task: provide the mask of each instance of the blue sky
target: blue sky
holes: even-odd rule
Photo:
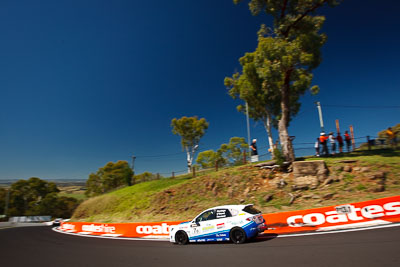
[[[26,179],[33,176],[45,179],[87,179],[88,175],[110,161],[129,160],[133,154],[137,156],[135,167],[137,173],[148,171],[167,175],[173,171],[185,171],[186,157],[181,148],[179,137],[172,134],[170,124],[173,118],[195,115],[206,118],[210,126],[200,145],[200,150],[215,149],[234,136],[246,137],[246,117],[235,110],[239,102],[230,98],[223,83],[224,78],[240,68],[238,60],[244,53],[255,50],[257,38],[256,33],[261,23],[270,24],[271,19],[264,15],[252,17],[245,2],[236,6],[229,0],[186,1],[182,0],[160,1],[117,0],[113,1],[90,0],[51,1],[3,0],[0,5],[0,132],[0,179]],[[329,37],[323,49],[323,62],[315,72],[313,83],[320,86],[321,92],[317,96],[305,95],[302,99],[302,109],[290,126],[290,134],[296,136],[295,147],[300,148],[310,146],[301,144],[313,142],[320,130],[315,101],[321,101],[327,131],[335,130],[334,120],[339,119],[342,130],[353,124],[357,138],[375,133],[399,122],[400,108],[347,108],[342,106],[399,106],[400,93],[399,54],[400,41],[398,15],[399,1],[386,1],[385,6],[371,0],[362,1],[346,1],[334,9],[326,8],[320,11],[327,17],[323,30]],[[261,154],[266,154],[267,140],[262,124],[251,121],[251,136],[257,138]]]

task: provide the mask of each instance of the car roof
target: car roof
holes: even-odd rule
[[[216,209],[237,209],[241,210],[243,209],[247,206],[253,206],[253,204],[246,204],[242,205],[226,205],[218,206],[207,209],[207,210]]]

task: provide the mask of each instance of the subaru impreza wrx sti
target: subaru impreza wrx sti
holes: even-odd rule
[[[186,244],[190,242],[228,241],[231,241],[238,244],[243,243],[247,240],[255,237],[260,233],[266,230],[267,228],[265,221],[260,211],[254,208],[252,204],[247,205],[230,205],[214,207],[206,210],[201,213],[191,221],[181,223],[170,227],[170,235],[169,233],[170,242],[181,244]]]

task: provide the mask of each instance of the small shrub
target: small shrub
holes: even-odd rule
[[[352,183],[354,179],[355,176],[351,174],[347,173],[345,175],[344,173],[344,177],[343,179],[346,183],[347,184]]]
[[[362,191],[366,190],[366,186],[362,184],[358,184],[356,187],[356,188],[358,191]]]
[[[274,150],[273,155],[274,153],[274,159],[276,162],[276,164],[280,166],[281,167],[282,167],[285,160],[285,159],[281,150],[279,147],[276,147]]]

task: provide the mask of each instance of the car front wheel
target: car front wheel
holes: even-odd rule
[[[189,240],[187,234],[183,231],[178,231],[175,236],[175,240],[177,244],[181,245],[185,245],[187,244]]]
[[[247,238],[246,235],[245,231],[241,228],[233,228],[230,233],[230,239],[233,243],[237,244],[241,244],[245,242]]]

